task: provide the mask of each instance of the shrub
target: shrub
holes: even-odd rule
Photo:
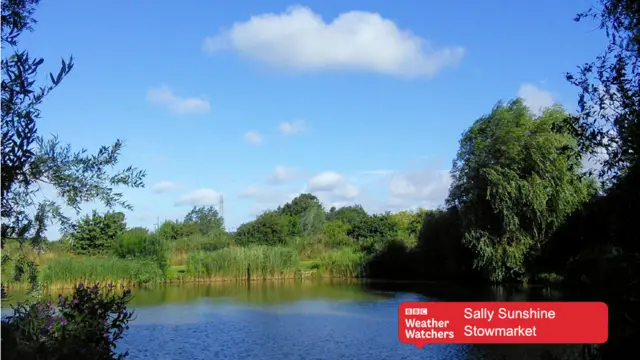
[[[103,292],[96,283],[91,289],[79,284],[72,295],[67,297],[59,295],[57,307],[53,301],[38,300],[30,303],[21,303],[13,307],[14,315],[2,320],[2,359],[122,359],[128,356],[127,352],[120,354],[115,353],[116,343],[127,329],[133,313],[127,310],[127,304],[131,298],[130,289],[118,294],[110,285]]]
[[[167,249],[166,242],[154,234],[150,234],[146,229],[133,229],[123,233],[123,234],[117,238],[113,245],[113,252],[118,258],[125,259],[149,259],[157,263],[160,270],[164,272],[168,268]]]

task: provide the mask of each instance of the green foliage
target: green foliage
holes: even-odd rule
[[[41,280],[43,284],[54,287],[74,285],[82,282],[87,283],[111,283],[129,286],[158,283],[164,280],[164,275],[156,262],[145,259],[131,259],[107,258],[76,258],[60,258],[52,260],[42,267],[41,274]]]
[[[449,205],[458,207],[463,221],[464,241],[476,254],[475,265],[484,271],[489,279],[496,281],[518,278],[524,274],[526,261],[537,252],[551,234],[565,219],[573,211],[592,195],[589,190],[594,187],[580,176],[581,163],[577,151],[566,151],[577,147],[576,142],[570,134],[557,130],[568,115],[559,107],[549,108],[536,119],[521,99],[505,104],[498,104],[489,115],[481,118],[464,134],[460,142],[460,149],[451,171],[453,182],[448,200]]]
[[[119,238],[126,229],[125,217],[123,213],[119,212],[108,212],[103,215],[94,210],[91,216],[86,216],[78,220],[74,230],[70,235],[72,244],[73,251],[78,254],[87,254],[91,255],[105,253],[110,250],[117,238]]]
[[[131,299],[131,292],[127,290],[117,294],[110,285],[106,290],[102,290],[96,285],[89,289],[80,283],[74,290],[73,294],[67,297],[59,296],[57,306],[51,301],[39,301],[19,304],[13,308],[14,315],[2,320],[2,359],[92,359],[101,360],[126,358],[128,351],[121,354],[115,352],[117,342],[129,327],[128,324],[134,313],[128,310],[126,305]]]
[[[332,221],[339,220],[350,226],[355,224],[359,222],[363,219],[369,216],[361,205],[355,205],[351,206],[342,207],[337,209],[334,207],[331,208],[327,215],[327,220]]]
[[[204,252],[190,253],[187,262],[187,275],[197,279],[229,278],[244,279],[249,278],[279,278],[292,276],[299,268],[300,259],[297,252],[289,248],[277,246],[252,246],[240,248],[227,248],[212,252]]]
[[[40,248],[45,239],[44,235],[48,224],[57,222],[64,229],[70,229],[71,219],[63,214],[61,204],[67,205],[80,213],[80,204],[99,199],[108,209],[116,205],[131,208],[113,188],[117,186],[143,187],[144,172],[130,167],[112,174],[108,170],[116,166],[123,143],[119,139],[112,146],[102,146],[95,155],[87,155],[85,150],[73,152],[70,145],[63,146],[56,137],[46,139],[38,134],[36,124],[41,115],[39,108],[47,95],[60,84],[73,68],[73,57],[63,61],[57,74],[49,74],[50,84],[35,85],[39,70],[44,62],[43,58],[32,58],[26,50],[19,49],[19,39],[25,31],[32,31],[35,20],[33,16],[39,0],[14,0],[2,2],[2,45],[3,55],[1,67],[2,71],[2,103],[1,188],[1,248],[7,239],[15,239],[22,244],[28,243],[35,248]],[[39,192],[41,183],[51,184],[56,190],[59,198],[64,199],[62,203],[47,199],[37,202],[34,195]]]
[[[122,259],[149,259],[153,261],[157,264],[161,271],[165,272],[169,265],[167,257],[167,249],[166,242],[154,234],[150,234],[146,228],[134,228],[123,233],[116,239],[112,247],[114,255]]]
[[[328,222],[324,224],[322,232],[326,241],[326,245],[330,248],[336,248],[344,246],[354,245],[353,241],[348,235],[349,227],[350,226],[339,220],[334,220]]]
[[[280,213],[276,211],[267,211],[253,221],[242,225],[236,230],[236,242],[240,245],[260,244],[269,245],[282,245],[286,243],[288,237],[300,235],[301,232],[298,217]]]
[[[424,253],[423,276],[431,280],[450,281],[468,281],[473,279],[472,269],[474,254],[463,243],[462,221],[458,208],[452,207],[445,210],[440,209],[425,212],[424,220],[418,240],[418,248]]]
[[[304,193],[295,198],[290,202],[278,208],[277,212],[282,213],[280,214],[299,217],[308,212],[316,209],[320,209],[324,211],[322,206],[318,198],[313,195],[308,193]]]
[[[198,235],[199,234],[193,235],[179,239],[173,242],[169,243],[169,248],[171,252],[184,253],[199,251],[215,251],[227,247],[232,243],[229,235],[225,233],[221,234],[217,233],[213,233],[206,236]]]
[[[166,241],[174,241],[184,237],[187,235],[183,227],[181,222],[177,221],[166,220],[159,227],[156,232],[160,238]]]
[[[318,206],[313,206],[315,207],[310,207],[303,213],[299,216],[300,229],[303,236],[309,236],[320,233],[323,229],[323,227],[326,222],[326,214],[323,208]]]
[[[319,261],[321,267],[324,272],[332,276],[341,277],[356,277],[363,276],[365,272],[366,259],[364,254],[352,248],[345,247],[339,249],[333,250],[324,254]]]
[[[361,241],[368,239],[378,240],[383,239],[394,238],[399,228],[398,223],[392,220],[391,214],[387,213],[388,214],[377,214],[370,216],[358,218],[350,227],[348,230],[348,235],[356,241]]]
[[[190,235],[198,233],[203,236],[214,232],[219,233],[224,232],[224,221],[216,209],[212,206],[207,207],[201,206],[203,207],[194,207],[185,217],[182,225],[183,229],[182,230],[184,235]]]
[[[577,15],[575,21],[581,21],[585,19],[596,20],[604,31],[609,43],[603,52],[594,60],[580,66],[577,74],[567,73],[566,78],[570,83],[579,88],[580,94],[578,104],[580,116],[569,118],[568,124],[580,141],[581,149],[602,161],[602,167],[599,174],[604,183],[609,185],[620,179],[629,169],[639,165],[638,158],[640,151],[640,89],[640,70],[637,65],[640,52],[640,8],[636,0],[603,0],[598,8],[593,7],[586,11]]]

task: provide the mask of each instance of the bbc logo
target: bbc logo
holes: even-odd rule
[[[427,315],[428,313],[428,309],[426,308],[406,308],[405,311],[405,315]]]

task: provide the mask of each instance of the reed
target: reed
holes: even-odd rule
[[[284,247],[264,246],[251,246],[247,247],[226,248],[211,252],[193,252],[188,255],[187,262],[186,277],[199,280],[228,279],[270,279],[294,277],[299,271],[300,260],[297,252],[293,249]]]
[[[361,252],[352,248],[346,247],[330,251],[322,255],[319,260],[319,265],[321,270],[324,274],[336,277],[346,277],[351,278],[365,276],[366,259],[365,255]]]
[[[137,286],[163,282],[166,278],[156,262],[146,259],[130,259],[86,257],[78,258],[54,259],[42,267],[40,277],[42,284],[48,287],[61,288],[72,286],[79,283],[94,283],[99,282],[105,284],[110,283],[115,285],[130,286]]]

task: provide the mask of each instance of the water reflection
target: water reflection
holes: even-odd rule
[[[452,301],[494,300],[515,301],[548,299],[559,296],[542,289],[502,288],[462,288],[448,285],[339,281],[305,282],[271,282],[196,284],[168,286],[136,291],[132,303],[137,317],[126,336],[119,345],[119,349],[129,349],[131,359],[313,359],[455,359],[539,359],[542,351],[550,348],[560,353],[574,352],[574,347],[525,346],[517,345],[472,346],[468,345],[432,345],[420,350],[410,345],[401,344],[397,337],[397,309],[401,302],[445,300]]]

